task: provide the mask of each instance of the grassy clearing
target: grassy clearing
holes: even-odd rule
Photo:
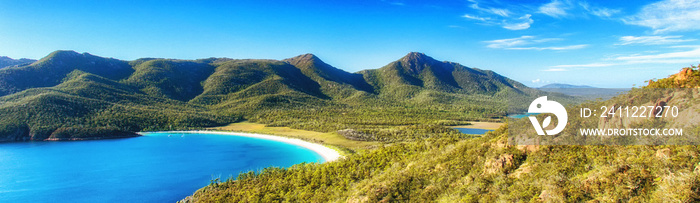
[[[217,130],[254,133],[275,135],[296,138],[332,146],[334,148],[342,153],[349,153],[347,150],[354,151],[361,149],[366,149],[373,148],[382,145],[378,142],[356,141],[350,140],[334,132],[328,133],[294,129],[287,127],[268,127],[263,124],[252,123],[247,121],[245,122],[233,123],[225,126],[210,128],[212,130]]]

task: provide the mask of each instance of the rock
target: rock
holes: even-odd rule
[[[524,163],[517,169],[512,173],[508,175],[509,177],[518,179],[522,177],[526,174],[529,174],[532,170],[533,167],[527,163]]]
[[[483,170],[483,174],[493,174],[504,171],[508,168],[512,167],[514,164],[514,156],[511,154],[502,154],[497,158],[489,160],[485,162]]]
[[[669,148],[666,148],[658,150],[657,151],[655,155],[657,158],[662,159],[668,159],[670,157],[671,151]]]
[[[663,115],[663,110],[664,110],[663,106],[666,106],[668,102],[672,99],[672,96],[670,96],[664,99],[659,99],[655,104],[652,110],[652,116],[661,115]],[[662,108],[657,108],[660,107]]]
[[[554,189],[543,189],[539,196],[540,201],[545,202],[564,202],[565,199],[564,198],[563,194],[554,191]]]
[[[539,150],[540,149],[540,145],[518,145],[516,148],[525,153],[535,152]]]

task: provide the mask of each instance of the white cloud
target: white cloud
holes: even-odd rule
[[[605,18],[609,18],[616,14],[622,12],[618,9],[612,9],[604,7],[591,6],[588,2],[579,2],[578,4],[585,12],[598,17]]]
[[[623,56],[615,58],[615,60],[618,60],[634,62],[646,62],[658,60],[661,61],[668,61],[677,60],[682,59],[680,60],[692,58],[692,60],[700,61],[700,48],[695,48],[695,49],[687,51],[672,52],[659,54],[645,55],[639,55]]]
[[[529,28],[534,21],[531,19],[531,15],[521,11],[517,12],[514,12],[507,8],[503,7],[505,5],[499,5],[498,3],[488,2],[482,2],[475,0],[468,0],[471,4],[468,6],[473,9],[473,12],[462,16],[463,17],[470,20],[474,20],[482,22],[487,25],[497,25],[509,30],[524,30]]]
[[[552,68],[548,69],[542,71],[551,72],[558,72],[567,71],[567,69],[561,68]]]
[[[557,18],[583,17],[594,16],[607,19],[611,19],[615,14],[620,13],[620,10],[592,5],[584,1],[580,2],[573,0],[551,0],[551,2],[543,4],[538,7],[535,5],[510,5],[502,3],[498,1],[468,0],[471,12],[462,16],[467,19],[481,22],[484,25],[499,26],[505,29],[512,30],[524,30],[529,29],[534,22],[532,18],[532,14],[541,14]]]
[[[542,80],[538,78],[539,79],[537,79],[530,81],[534,84],[547,84],[551,82],[547,80],[548,81]]]
[[[596,67],[604,67],[617,65],[619,64],[611,63],[593,63],[589,64],[584,64],[566,65],[560,65],[552,66],[552,68],[577,68]]]
[[[497,40],[485,41],[488,45],[486,46],[489,48],[501,49],[518,50],[565,50],[580,49],[589,46],[585,44],[576,45],[560,46],[527,46],[529,45],[540,44],[548,42],[556,41],[560,41],[560,38],[547,38],[539,39],[533,36],[522,36],[517,38],[501,39]]]
[[[549,16],[557,18],[566,16],[567,14],[566,10],[569,9],[567,4],[557,0],[554,0],[551,2],[543,5],[539,7],[538,12]]]
[[[532,16],[529,14],[527,14],[515,20],[515,22],[506,22],[505,20],[502,26],[503,28],[511,30],[521,30],[528,29],[530,26],[534,21],[530,18]]]
[[[492,19],[488,18],[487,18],[475,16],[467,14],[463,15],[462,17],[469,19],[481,21],[488,21]]]
[[[620,10],[618,9],[602,8],[592,8],[589,10],[591,14],[592,14],[599,17],[605,18],[609,18],[613,16],[615,14],[620,13]]]
[[[509,11],[506,9],[500,9],[492,8],[488,10],[490,11],[490,12],[497,15],[505,17],[508,17],[510,15],[510,11]]]
[[[487,41],[484,42],[488,43],[487,47],[492,48],[508,48],[525,45],[532,44],[532,39],[536,38],[533,36],[522,36],[517,38],[503,39]]]
[[[696,46],[679,46],[670,48],[691,48],[690,50],[686,50],[662,53],[658,54],[637,54],[624,56],[620,56],[612,59],[609,59],[607,63],[573,64],[575,65],[562,65],[552,66],[552,68],[561,68],[584,67],[604,67],[624,65],[641,64],[686,64],[700,63],[700,47]]]
[[[617,45],[625,45],[636,44],[651,45],[672,44],[684,42],[695,41],[695,39],[682,39],[681,40],[682,36],[624,36],[620,38],[620,43]]]
[[[493,14],[504,17],[508,17],[511,13],[508,9],[501,8],[487,7],[481,7],[477,1],[475,0],[470,0],[468,1],[472,3],[470,6],[472,8],[476,10],[481,11],[487,13]]]
[[[651,28],[656,33],[661,33],[677,31],[691,31],[700,30],[700,0],[665,0],[644,6],[639,13],[628,17],[622,20],[628,24],[637,25]]]
[[[509,48],[507,49],[518,50],[571,50],[580,49],[584,48],[588,46],[587,44],[583,44],[579,45],[575,45],[563,46],[559,46],[539,47],[517,47]]]
[[[614,15],[620,13],[620,9],[614,9],[592,5],[584,1],[578,2],[571,0],[552,0],[551,2],[544,4],[539,7],[537,12],[551,17],[558,18],[583,17],[591,15],[603,18],[609,19]]]

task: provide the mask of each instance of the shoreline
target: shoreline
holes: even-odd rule
[[[136,133],[136,135],[122,136],[101,137],[94,137],[74,138],[47,138],[43,140],[38,140],[41,141],[80,141],[99,140],[116,139],[131,138],[138,137],[143,136],[143,135]]]
[[[324,160],[324,162],[331,162],[339,159],[342,157],[339,152],[335,150],[319,144],[306,141],[300,139],[271,135],[251,133],[237,132],[211,131],[194,130],[192,131],[165,131],[143,132],[138,132],[138,134],[143,135],[149,133],[190,133],[211,134],[226,135],[239,136],[269,140],[282,142],[306,148],[316,153],[321,156]]]

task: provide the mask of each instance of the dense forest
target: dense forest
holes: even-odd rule
[[[288,126],[293,128],[327,132],[348,129],[367,132],[379,132],[378,140],[402,140],[401,136],[384,136],[392,133],[382,133],[376,128],[396,128],[407,125],[457,125],[476,120],[498,120],[507,114],[508,98],[519,98],[515,102],[525,101],[543,93],[491,71],[466,67],[456,63],[438,61],[424,54],[414,52],[381,68],[349,73],[325,63],[311,53],[283,60],[272,60],[213,58],[189,60],[146,58],[126,61],[70,51],[56,51],[38,61],[0,69],[0,141],[46,140],[59,129],[84,129],[84,135],[98,135],[87,131],[101,129],[114,129],[116,133],[161,130],[183,130],[223,125],[244,120],[276,126]],[[562,95],[565,100],[572,98]]]
[[[406,202],[585,202],[700,202],[700,148],[696,145],[636,145],[632,146],[576,145],[509,145],[509,127],[506,125],[481,137],[461,137],[449,131],[432,131],[433,136],[416,140],[388,144],[376,149],[360,151],[341,160],[322,164],[310,163],[300,164],[287,169],[272,168],[244,173],[227,180],[214,179],[210,185],[185,198],[182,202]],[[700,71],[692,66],[671,77],[650,82],[645,88],[699,87]],[[612,99],[634,98],[635,91]],[[691,105],[698,105],[697,101],[689,99]]]

